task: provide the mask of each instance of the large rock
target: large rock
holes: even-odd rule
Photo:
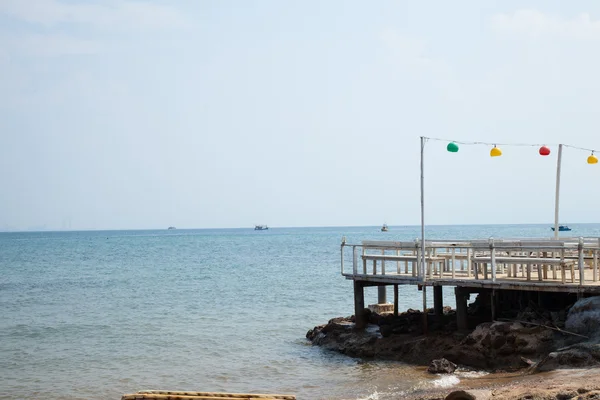
[[[565,330],[587,336],[596,340],[600,339],[600,295],[579,300],[572,306],[567,315],[567,319],[565,323]]]
[[[429,366],[427,370],[429,373],[438,374],[443,373],[447,374],[452,373],[457,369],[457,365],[446,359],[442,357],[442,359],[433,360]]]
[[[523,367],[522,355],[533,357],[541,356],[552,350],[553,342],[553,332],[542,328],[529,328],[515,322],[492,322],[481,324],[457,346],[445,354],[445,357],[458,363],[478,368],[489,369],[501,368],[516,369]]]
[[[541,372],[564,368],[579,368],[583,367],[588,368],[600,366],[600,344],[588,343],[579,343],[550,353],[534,366],[534,370],[537,372]]]

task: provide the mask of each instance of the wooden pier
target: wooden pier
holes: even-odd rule
[[[457,308],[457,323],[459,329],[466,329],[467,319],[467,301],[470,293],[491,293],[491,316],[494,320],[494,299],[498,291],[539,292],[556,292],[574,294],[580,297],[600,294],[598,255],[600,251],[600,238],[522,239],[451,240],[433,240],[423,243],[418,240],[408,242],[394,241],[364,241],[360,244],[347,244],[344,237],[341,246],[341,274],[354,282],[354,294],[356,323],[358,327],[364,326],[364,286],[379,286],[378,303],[386,304],[386,286],[394,286],[394,312],[398,313],[398,285],[417,285],[423,292],[423,306],[426,310],[426,289],[433,286],[435,314],[442,313],[443,286],[454,286]]]

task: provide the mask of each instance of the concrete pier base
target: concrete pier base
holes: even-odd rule
[[[378,314],[391,313],[395,312],[394,311],[394,304],[389,303],[386,303],[382,304],[372,304],[368,305],[368,309]]]

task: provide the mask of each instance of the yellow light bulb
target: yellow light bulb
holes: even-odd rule
[[[497,157],[502,155],[502,152],[498,147],[494,146],[491,150],[490,152],[490,156],[493,157]]]

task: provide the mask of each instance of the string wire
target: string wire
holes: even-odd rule
[[[556,147],[560,144],[545,143],[541,144],[529,143],[509,143],[493,142],[471,141],[462,141],[454,140],[439,138],[428,137],[424,137],[426,141],[430,140],[437,141],[448,142],[452,142],[457,144],[468,145],[474,145],[497,146],[510,146],[533,147],[549,146]],[[593,153],[597,150],[566,144],[561,144],[565,147],[589,152]]]

